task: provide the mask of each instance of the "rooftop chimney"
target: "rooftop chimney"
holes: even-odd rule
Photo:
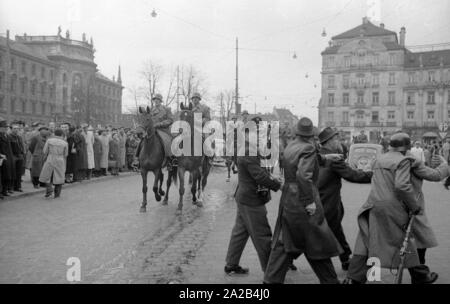
[[[380,26],[383,30],[385,27],[384,23],[380,23]]]
[[[363,24],[367,24],[368,22],[368,18],[367,17],[363,17],[362,21],[363,19]]]
[[[405,39],[406,31],[405,27],[402,27],[400,33],[400,44],[401,46],[405,46]]]

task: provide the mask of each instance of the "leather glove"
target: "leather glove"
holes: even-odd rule
[[[317,207],[315,203],[316,202],[314,202],[310,204],[305,207],[306,210],[309,215],[311,216],[315,214]]]
[[[419,215],[423,213],[423,211],[421,207],[419,207],[414,210],[412,212],[413,215]]]

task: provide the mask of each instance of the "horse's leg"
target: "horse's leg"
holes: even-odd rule
[[[166,183],[166,191],[165,196],[163,201],[163,205],[167,205],[168,203],[169,190],[170,190],[171,183],[173,176],[177,174],[177,173],[173,168],[173,170],[168,172],[168,177]]]
[[[164,174],[161,168],[160,172],[159,181],[159,187],[158,191],[160,196],[164,196],[165,194],[165,193],[162,188],[163,183],[164,179]],[[169,172],[169,176],[170,178],[170,174]]]
[[[143,201],[140,210],[140,212],[146,212],[147,198],[147,189],[148,191],[147,184],[147,179],[148,171],[144,169],[141,169],[142,185]]]
[[[192,197],[192,201],[194,205],[198,205],[197,199],[196,195],[198,182],[199,174],[199,172],[197,168],[194,172],[191,173],[193,182],[192,181],[191,189]]]
[[[179,183],[180,183],[179,188],[179,201],[177,210],[177,214],[181,214],[182,213],[183,203],[183,196],[185,191],[184,184],[185,169],[181,167],[178,167],[178,171]]]
[[[161,169],[156,169],[154,172],[154,178],[153,191],[155,195],[155,198],[157,202],[161,201],[161,197],[159,193],[158,192],[158,182],[160,177],[161,171]]]

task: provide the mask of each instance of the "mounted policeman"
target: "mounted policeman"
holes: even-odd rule
[[[163,105],[163,99],[162,95],[158,93],[152,97],[152,103],[153,105],[148,114],[152,118],[153,122],[153,126],[157,131],[157,133],[163,145],[167,164],[170,171],[173,166],[176,166],[176,160],[171,151],[172,136],[170,132],[170,127],[173,122],[173,116],[170,108]],[[142,139],[135,153],[135,162],[136,162],[142,147]]]

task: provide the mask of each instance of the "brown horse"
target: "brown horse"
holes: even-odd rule
[[[200,156],[181,156],[177,157],[178,166],[179,190],[179,202],[177,210],[177,214],[181,214],[183,207],[183,198],[185,191],[184,183],[185,181],[185,173],[186,171],[190,172],[192,179],[191,189],[193,204],[199,207],[203,207],[203,192],[207,183],[207,178],[209,174],[210,166],[208,158],[203,154]],[[191,128],[191,150],[193,155],[194,133],[194,116],[192,110],[192,104],[190,103],[189,107],[186,107],[181,103],[180,120],[187,121]],[[199,193],[197,198],[197,189]]]
[[[167,204],[168,194],[172,179],[176,183],[176,169],[169,172],[166,193],[162,189],[162,185],[164,178],[162,170],[165,164],[165,155],[163,146],[160,140],[157,136],[150,113],[149,106],[146,110],[140,107],[139,108],[138,124],[146,131],[146,136],[142,139],[143,143],[139,155],[139,161],[141,174],[143,185],[142,189],[143,197],[142,206],[141,204],[140,212],[146,212],[147,198],[147,176],[149,171],[153,172],[155,177],[153,187],[153,193],[154,191],[156,201],[161,201],[161,197],[165,195],[164,204]]]

